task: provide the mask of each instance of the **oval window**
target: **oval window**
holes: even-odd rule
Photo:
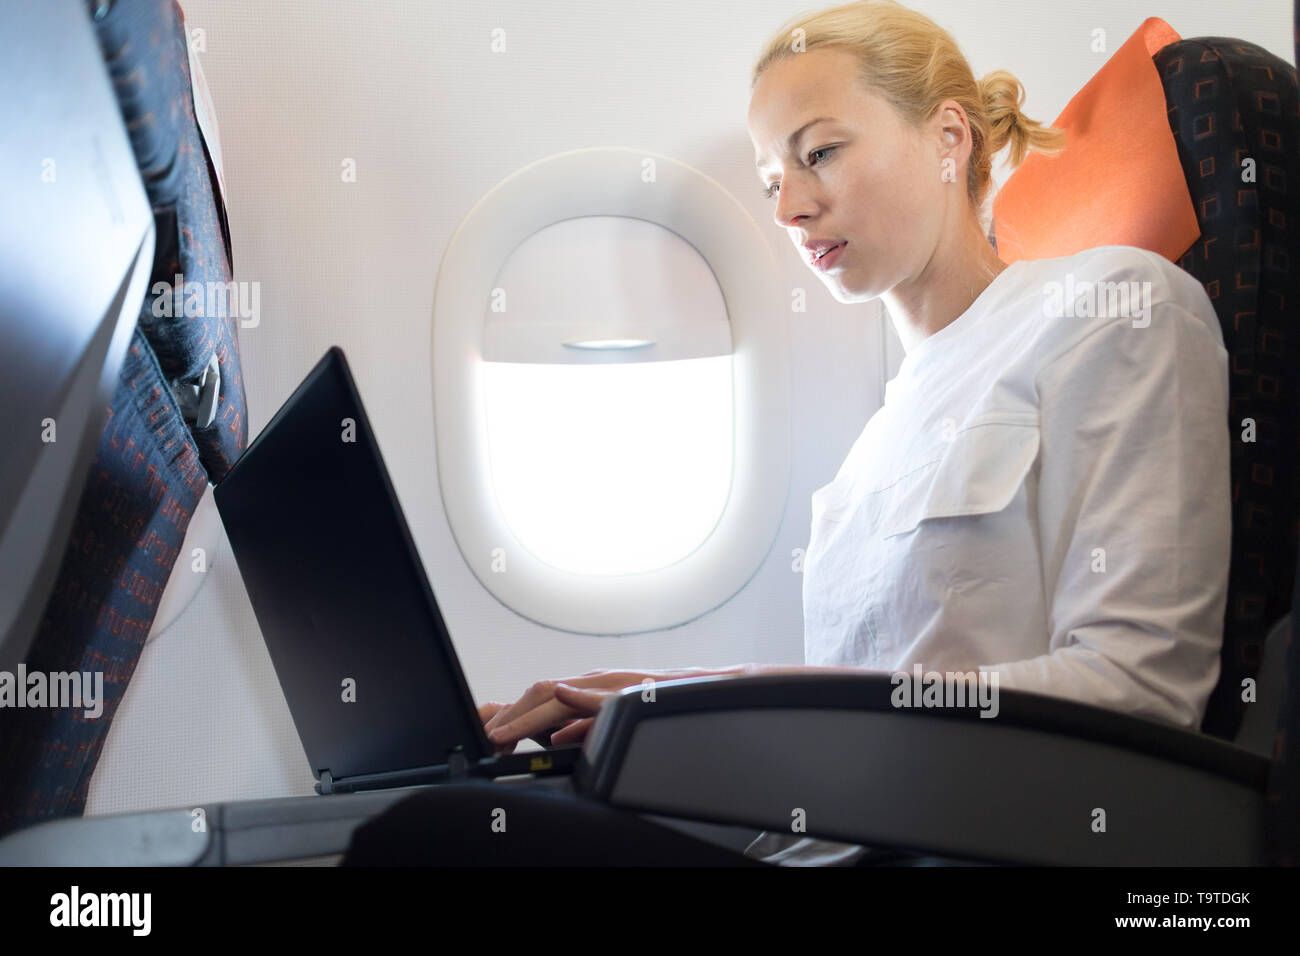
[[[632,574],[665,567],[690,554],[708,537],[724,511],[732,479],[734,434],[731,340],[722,294],[708,265],[694,248],[670,230],[646,221],[621,217],[584,217],[553,224],[524,240],[501,266],[488,307],[484,351],[483,399],[492,490],[503,517],[521,544],[539,560],[560,570],[585,575]]]

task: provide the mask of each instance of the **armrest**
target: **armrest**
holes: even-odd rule
[[[424,787],[414,786],[362,792],[212,803],[144,812],[47,820],[0,838],[0,866],[168,866],[335,865],[346,853],[355,829]],[[500,787],[526,783],[565,793],[573,792],[569,777],[499,779]],[[203,827],[195,827],[197,808],[203,809]]]
[[[575,777],[576,789],[629,810],[790,832],[795,813],[804,811],[807,835],[861,844],[997,862],[1076,865],[1253,865],[1263,858],[1264,796],[1269,760],[1217,739],[1078,703],[1022,692],[999,690],[997,716],[988,719],[973,707],[894,707],[890,675],[810,674],[693,678],[656,684],[654,700],[642,700],[642,687],[631,687],[607,701],[589,734]]]
[[[355,828],[414,791],[410,787],[359,794],[281,798],[198,805],[204,811],[203,827],[195,828],[195,808],[178,808],[131,814],[64,818],[48,821],[17,831],[0,841],[0,866],[194,866],[252,865],[327,858],[343,854]]]

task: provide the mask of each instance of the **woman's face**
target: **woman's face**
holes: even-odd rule
[[[947,202],[955,188],[964,198],[964,169],[956,169],[957,184],[941,182],[942,141],[935,123],[918,132],[904,123],[887,101],[865,87],[859,78],[857,58],[844,50],[821,48],[783,58],[763,72],[754,90],[747,122],[764,191],[770,190],[776,223],[785,229],[801,257],[841,303],[874,299],[922,273],[933,257],[941,233]],[[805,243],[842,243],[820,263],[814,263]]]

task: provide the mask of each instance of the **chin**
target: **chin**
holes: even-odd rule
[[[863,290],[839,281],[828,281],[827,286],[833,297],[842,304],[852,304],[870,301],[879,297],[880,293],[867,290]]]

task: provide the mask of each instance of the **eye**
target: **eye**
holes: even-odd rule
[[[824,154],[828,155],[839,147],[833,146],[829,146],[816,149],[808,153],[808,165],[818,165],[812,160],[819,155]],[[779,189],[779,183],[775,183],[761,190],[764,198],[771,199]]]

